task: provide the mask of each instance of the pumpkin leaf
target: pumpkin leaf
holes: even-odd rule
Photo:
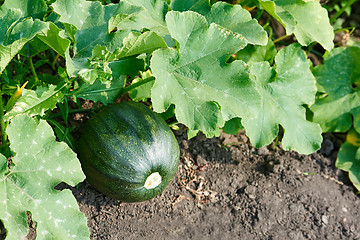
[[[28,229],[26,212],[30,213],[33,220],[36,224],[37,239],[89,239],[90,234],[86,224],[86,217],[79,210],[77,203],[70,190],[66,189],[61,191],[53,189],[58,183],[65,182],[73,186],[78,183],[84,180],[85,176],[82,172],[80,164],[74,152],[64,143],[55,141],[55,137],[51,128],[43,119],[37,123],[30,117],[26,115],[19,115],[13,118],[7,129],[7,133],[9,137],[11,150],[16,154],[12,159],[12,165],[8,168],[8,162],[4,156],[0,155],[0,219],[2,220],[7,231],[7,239],[12,240],[22,239],[26,236]]]
[[[215,23],[224,28],[238,34],[241,34],[247,41],[249,43],[257,45],[266,45],[268,40],[267,35],[265,31],[262,26],[258,24],[257,20],[252,18],[250,13],[239,5],[233,5],[223,2],[217,2],[210,7],[209,0],[200,0],[195,1],[172,1],[171,5],[174,10],[183,12],[184,11],[193,11],[197,12],[206,17],[208,24]]]
[[[5,114],[4,118],[8,120],[19,114],[25,113],[31,116],[39,115],[43,116],[47,110],[55,108],[57,103],[63,99],[64,94],[63,92],[66,88],[68,84],[63,84],[61,85],[49,85],[49,87],[45,87],[41,86],[35,90],[23,89],[21,97],[17,101],[14,106],[9,112]]]
[[[254,63],[264,61],[268,61],[271,65],[273,62],[273,60],[277,52],[275,45],[271,40],[269,40],[266,46],[248,45],[243,49],[236,53],[236,58],[245,62],[250,65]]]
[[[96,80],[93,84],[85,83],[81,85],[81,87],[76,90],[73,94],[74,96],[78,98],[89,99],[95,102],[101,102],[106,105],[107,104],[111,103],[116,99],[123,88],[125,84],[125,75],[122,75],[122,77],[114,79],[112,81],[102,82],[98,81],[100,80]]]
[[[0,15],[0,75],[11,60],[22,48],[27,42],[34,38],[36,34],[48,28],[48,23],[43,22],[37,19],[34,20],[30,18],[20,21],[24,14],[18,9],[8,9],[2,18]]]
[[[146,101],[147,99],[151,97],[151,89],[154,83],[154,81],[150,81],[150,82],[145,83],[129,91],[129,95],[132,100],[135,101]],[[141,77],[139,78],[135,78],[131,83],[131,84],[135,84],[142,81],[146,81],[143,79],[146,79],[152,77],[152,75],[150,71],[145,71],[147,72],[141,72]]]
[[[129,16],[131,20],[126,22],[120,26],[120,29],[133,29],[140,30],[145,28],[155,32],[160,36],[163,37],[169,34],[165,21],[165,16],[170,9],[167,3],[163,0],[124,0],[121,2],[127,3],[138,8],[136,12],[137,13],[133,13]]]
[[[203,15],[205,15],[209,12],[211,8],[210,1],[208,0],[189,0],[185,1],[181,0],[172,0],[170,5],[172,10],[177,11],[183,12],[186,11],[192,11],[197,12]]]
[[[316,91],[315,80],[310,71],[310,66],[300,45],[291,45],[280,51],[275,58],[276,67],[272,68],[268,62],[255,63],[249,68],[243,61],[237,60],[230,63],[226,63],[227,56],[245,47],[247,40],[239,34],[236,34],[212,22],[209,27],[205,17],[193,12],[169,12],[166,19],[172,37],[178,41],[179,45],[178,51],[173,49],[163,49],[155,51],[151,60],[151,68],[156,79],[151,94],[154,110],[158,112],[164,112],[171,104],[175,104],[175,113],[178,121],[189,127],[189,136],[194,136],[198,130],[209,136],[220,134],[219,128],[223,127],[225,122],[233,118],[241,118],[246,131],[253,145],[260,147],[271,143],[278,133],[280,124],[285,130],[283,141],[283,147],[287,150],[296,150],[301,153],[309,153],[319,149],[322,140],[320,127],[316,124],[306,120],[305,109],[302,105],[309,105],[313,103]],[[291,89],[297,89],[295,95]]]
[[[157,49],[162,48],[166,48],[167,46],[164,40],[158,35],[154,32],[149,31],[142,34],[136,32],[132,32],[124,39],[122,47],[118,50],[119,52],[117,56],[115,57],[120,58],[122,58],[130,56],[138,55],[144,53],[150,53]]]
[[[209,25],[204,16],[194,12],[169,12],[166,17],[166,22],[172,37],[178,41],[180,47],[178,51],[174,49],[161,49],[154,52],[151,61],[151,68],[156,79],[151,94],[154,110],[158,112],[164,112],[171,104],[175,104],[175,111],[178,121],[185,124],[192,130],[200,130],[206,133],[214,132],[218,126],[223,126],[225,120],[238,116],[252,115],[253,110],[250,106],[253,100],[260,98],[249,78],[249,74],[244,62],[236,61],[226,65],[225,61],[229,54],[235,53],[246,45],[246,40],[240,34],[236,34],[213,23]]]
[[[59,22],[70,24],[76,27],[75,41],[76,41],[73,58],[78,58],[91,57],[93,48],[98,45],[105,46],[108,50],[112,52],[121,46],[123,38],[129,34],[129,30],[120,30],[113,33],[108,33],[108,23],[110,18],[114,15],[121,13],[123,4],[119,5],[109,5],[103,6],[99,1],[92,2],[84,0],[58,0],[51,5],[56,13],[60,15]]]
[[[244,128],[241,123],[241,119],[239,118],[233,118],[226,122],[222,130],[227,134],[236,135],[239,131],[241,129],[243,130]]]
[[[55,12],[60,15],[59,21],[63,23],[71,24],[77,28],[75,37],[76,43],[75,45],[74,58],[91,57],[93,48],[98,45],[106,47],[110,52],[113,52],[122,46],[124,38],[127,37],[132,30],[141,30],[145,28],[152,29],[152,33],[143,35],[133,33],[135,37],[138,37],[137,42],[127,42],[127,44],[132,43],[131,46],[136,48],[140,53],[149,51],[149,44],[155,46],[159,44],[164,45],[159,41],[159,37],[156,39],[154,33],[162,32],[168,29],[164,25],[164,17],[167,10],[167,4],[163,1],[152,0],[122,1],[118,4],[106,5],[101,5],[100,2],[91,2],[84,0],[57,0],[52,6]],[[154,25],[159,25],[159,22],[163,31],[158,30]],[[77,10],[82,9],[81,13]],[[153,42],[149,40],[156,40]],[[135,50],[129,49],[125,47],[128,50]]]
[[[143,33],[131,31],[134,30],[140,30],[147,26],[144,19],[139,21],[138,15],[144,11],[144,6],[153,10],[149,16],[155,17],[154,9],[145,1],[133,1],[129,2],[123,1],[117,4],[103,6],[98,2],[90,2],[83,0],[59,0],[52,4],[56,13],[60,15],[59,21],[63,23],[74,25],[77,29],[75,36],[76,41],[74,55],[70,56],[68,50],[65,54],[67,65],[67,72],[72,77],[81,76],[87,84],[83,88],[87,88],[98,80],[97,87],[101,83],[107,89],[113,91],[115,88],[108,88],[111,81],[116,81],[112,86],[120,87],[117,80],[124,74],[129,75],[133,75],[144,67],[144,60],[135,58],[139,55],[145,53],[150,53],[156,49],[166,47],[166,44],[162,38],[153,31],[147,31]],[[91,95],[97,100],[108,103],[112,97],[108,98],[105,96]],[[83,9],[81,14],[77,15],[75,9],[78,7]],[[156,1],[154,8],[159,4],[162,6],[161,1]],[[102,95],[108,92],[102,91]],[[70,5],[75,7],[67,8]]]
[[[360,95],[359,82],[360,71],[359,67],[360,61],[360,47],[354,46],[353,47],[341,48],[337,48],[331,51],[329,55],[324,60],[324,64],[315,68],[314,72],[319,88],[324,95],[321,95],[311,107],[310,109],[314,112],[313,120],[321,125],[323,132],[345,132],[349,130],[353,123],[356,131],[360,132]]]
[[[335,165],[336,167],[349,173],[349,178],[356,188],[360,191],[360,134],[354,129],[352,129],[348,132],[346,141],[341,146],[337,158]]]
[[[308,154],[318,150],[321,146],[322,138],[320,125],[306,120],[305,109],[302,105],[310,105],[314,102],[316,93],[315,80],[310,70],[309,62],[299,44],[292,44],[280,50],[275,58],[275,66],[271,68],[269,62],[262,62],[254,63],[250,68],[250,73],[252,78],[261,97],[261,107],[257,109],[255,117],[247,118],[242,118],[242,123],[253,145],[259,147],[270,144],[278,134],[280,124],[284,129],[284,135],[282,141],[282,147],[286,150],[294,150],[300,153]],[[291,90],[296,89],[296,92]]]
[[[37,38],[41,40],[44,43],[55,51],[60,55],[65,58],[65,53],[70,44],[70,40],[66,39],[63,32],[54,24],[50,22],[49,25],[49,29],[43,31],[37,35]]]
[[[212,6],[210,11],[205,16],[209,23],[215,23],[235,33],[240,34],[245,38],[247,42],[256,45],[266,45],[268,40],[267,34],[261,25],[257,21],[257,20],[252,18],[250,13],[239,5],[233,5],[223,2],[217,2]]]
[[[260,0],[261,6],[271,15],[276,19],[285,27],[287,35],[295,34],[298,41],[301,45],[306,46],[313,42],[319,42],[326,50],[330,51],[334,46],[333,42],[334,36],[334,32],[329,20],[328,13],[325,8],[322,7],[319,1],[307,0]]]
[[[47,9],[47,7],[44,1],[45,0],[6,0],[0,8],[0,17],[4,16],[9,9],[17,9],[21,10],[22,13],[24,18],[31,17],[35,19],[38,18],[40,19],[44,17],[46,13]]]

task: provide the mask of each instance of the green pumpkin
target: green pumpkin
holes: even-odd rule
[[[88,182],[96,189],[106,195],[125,202],[136,202],[148,200],[161,193],[171,181],[176,173],[179,161],[179,145],[171,130],[162,117],[141,103],[131,102],[122,102],[104,108],[87,122],[79,142],[78,149],[78,153],[80,161]]]

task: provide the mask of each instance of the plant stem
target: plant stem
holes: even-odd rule
[[[137,87],[147,83],[155,80],[155,77],[151,77],[147,78],[143,80],[130,85],[122,89],[122,90],[119,95],[121,96],[122,95],[132,90],[133,89],[137,88]]]
[[[0,92],[0,122],[1,136],[3,138],[1,138],[3,146],[7,141],[6,126],[6,125],[4,121],[3,120],[4,113],[4,109],[2,97],[2,95]]]
[[[343,31],[349,33],[350,35],[355,31],[355,27],[345,27],[347,28],[343,28],[335,30],[334,33],[342,32]]]
[[[273,41],[274,44],[286,38],[292,36],[290,35],[284,35],[274,40]]]
[[[313,47],[318,43],[316,42],[312,42],[308,47],[306,54],[309,55],[310,52],[312,52]]]
[[[330,18],[330,22],[331,24],[335,22],[338,17],[349,7],[357,1],[358,0],[349,0],[351,1],[347,1],[349,2],[337,12]]]
[[[57,64],[57,61],[60,56],[58,53],[54,58],[54,59],[51,65],[52,65],[52,68],[54,71]]]
[[[39,81],[37,74],[35,70],[34,65],[32,59],[32,57],[29,57],[29,61],[31,70],[33,75],[35,79],[35,81],[34,85],[36,85]]]
[[[270,24],[268,22],[263,25],[263,29],[266,29]]]
[[[261,17],[264,11],[263,9],[259,9],[259,11],[257,11],[255,18],[255,19],[259,20]]]
[[[310,52],[316,55],[316,56],[321,58],[324,57],[324,56],[325,55],[320,52],[313,49],[312,48],[309,52]],[[308,55],[309,53],[306,54]]]

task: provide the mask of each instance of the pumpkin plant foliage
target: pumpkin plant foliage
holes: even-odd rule
[[[187,126],[189,138],[201,131],[208,137],[218,136],[222,129],[235,135],[239,128],[243,128],[254,146],[261,147],[270,144],[282,132],[281,144],[284,149],[309,154],[319,149],[322,140],[321,131],[347,131],[352,128],[359,132],[359,108],[357,71],[359,47],[336,48],[332,52],[334,33],[325,9],[315,0],[259,0],[256,5],[267,12],[284,26],[287,34],[293,34],[298,43],[293,43],[277,51],[268,26],[262,26],[241,4],[232,5],[221,1],[197,0],[123,0],[119,3],[103,5],[98,1],[74,0],[5,0],[0,9],[0,125],[2,141],[0,163],[0,189],[4,194],[0,194],[0,218],[7,230],[7,239],[22,238],[27,234],[26,211],[36,223],[37,239],[89,239],[85,217],[79,210],[69,190],[57,191],[52,187],[61,182],[74,185],[85,179],[75,153],[63,143],[57,142],[48,122],[54,127],[58,138],[65,141],[76,151],[68,121],[70,111],[66,100],[70,98],[79,104],[79,98],[101,103],[105,105],[113,103],[122,95],[128,92],[133,101],[151,101],[152,110]],[[312,74],[305,48],[312,43],[318,43],[330,53],[322,66],[315,67]],[[358,162],[350,160],[354,155],[356,160],[358,150],[346,144],[343,149],[336,165],[358,177]],[[308,117],[308,111],[314,112],[313,120]],[[47,67],[51,69],[52,75],[43,70]],[[61,122],[56,119],[60,116],[64,117]],[[343,107],[336,107],[341,102]],[[331,109],[331,114],[326,114]]]
[[[22,48],[28,41],[32,39],[35,35],[48,27],[48,23],[41,21],[38,19],[33,20],[32,18],[28,18],[22,21],[23,16],[24,18],[24,13],[19,9],[10,8],[5,14],[0,14],[0,73],[4,70],[7,65],[11,60]]]
[[[351,129],[348,133],[345,143],[342,144],[339,151],[335,165],[338,168],[348,172],[350,180],[360,192],[360,133],[355,130],[356,129]]]
[[[288,150],[296,150],[303,153],[310,153],[319,148],[322,140],[321,135],[321,130],[317,124],[308,122],[305,118],[305,110],[301,105],[314,103],[315,89],[315,80],[309,69],[309,65],[302,50],[294,45],[288,47],[284,50],[279,52],[276,58],[277,70],[277,77],[267,63],[260,62],[250,68],[244,62],[239,60],[229,63],[224,62],[230,53],[235,53],[245,47],[248,40],[240,34],[223,28],[215,23],[210,23],[202,15],[190,12],[179,13],[170,11],[165,18],[171,35],[179,44],[179,50],[169,49],[162,49],[154,52],[151,62],[151,68],[156,79],[151,96],[155,111],[164,112],[171,104],[175,104],[175,111],[177,119],[186,125],[192,130],[205,132],[208,136],[217,135],[218,126],[223,127],[225,122],[236,117],[242,118],[245,129],[254,145],[258,147],[268,145],[278,135],[278,125],[281,124],[285,128],[284,147]],[[294,95],[290,90],[294,88],[298,89],[298,94]]]
[[[53,189],[58,183],[65,182],[73,186],[84,180],[85,176],[82,172],[80,165],[75,153],[64,143],[55,141],[55,137],[51,128],[43,119],[37,122],[29,116],[21,114],[13,118],[7,129],[10,142],[10,148],[15,153],[10,162],[2,155],[0,155],[0,219],[3,221],[8,233],[7,239],[22,239],[27,235],[28,229],[26,212],[30,213],[33,221],[37,224],[37,239],[88,239],[89,233],[86,223],[86,217],[79,211],[77,203],[70,190],[66,189],[61,191]]]
[[[321,44],[325,49],[330,51],[334,46],[333,42],[334,34],[332,26],[330,25],[327,11],[320,5],[319,1],[307,0],[259,0],[261,6],[265,8],[265,10],[282,24],[285,28],[288,35],[294,34],[299,43],[306,46],[315,41]]]
[[[337,167],[345,171],[349,172],[349,176],[355,187],[360,191],[360,155],[359,151],[360,113],[360,93],[359,86],[360,72],[359,68],[360,62],[360,47],[356,45],[352,46],[344,47],[333,49],[330,53],[324,60],[324,64],[317,66],[314,70],[314,74],[317,80],[319,95],[314,105],[310,106],[314,114],[313,120],[320,124],[324,132],[348,132],[346,142],[341,146],[336,163]]]

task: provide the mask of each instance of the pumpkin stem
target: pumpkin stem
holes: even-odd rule
[[[157,172],[153,172],[155,173],[150,174],[147,178],[145,183],[144,186],[147,189],[152,189],[156,187],[160,184],[162,179],[161,178],[160,174]]]

